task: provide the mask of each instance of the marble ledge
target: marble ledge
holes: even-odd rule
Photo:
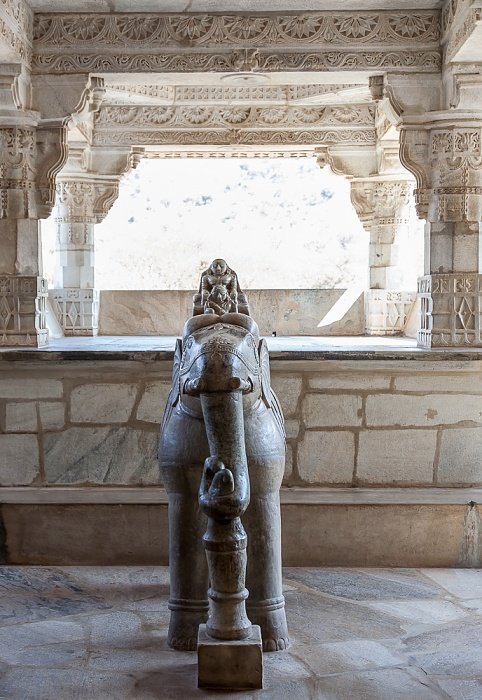
[[[482,488],[299,488],[281,488],[280,499],[282,505],[378,505],[453,505],[482,504]],[[62,504],[107,505],[128,504],[151,505],[167,505],[168,499],[166,491],[159,487],[3,487],[0,490],[0,504],[24,505],[29,504],[41,505]]]
[[[281,336],[266,338],[270,354],[271,361],[373,360],[400,361],[404,360],[429,361],[482,361],[482,348],[441,348],[427,349],[417,347],[415,339],[401,337],[331,336],[320,337],[310,336]],[[54,362],[131,361],[152,362],[173,360],[176,336],[98,336],[96,337],[69,337],[52,340],[47,348],[24,348],[0,347],[0,363],[23,362]]]

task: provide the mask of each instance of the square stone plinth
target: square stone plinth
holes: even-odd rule
[[[252,633],[250,639],[229,641],[214,639],[207,635],[205,625],[200,625],[198,636],[198,688],[239,690],[246,689],[262,689],[263,670],[262,659],[262,641],[260,627],[256,625],[252,625]]]

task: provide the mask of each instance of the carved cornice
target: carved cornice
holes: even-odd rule
[[[438,70],[440,66],[439,38],[440,34],[439,13],[434,11],[368,12],[361,13],[309,12],[302,15],[286,15],[279,13],[248,15],[145,14],[141,15],[65,14],[36,16],[33,68],[37,73],[104,72],[186,72],[293,71],[344,70],[385,68]]]
[[[237,129],[225,130],[145,131],[136,130],[128,131],[123,130],[101,131],[94,133],[93,143],[97,146],[104,145],[193,145],[229,146],[238,144],[243,146],[252,145],[256,146],[287,145],[307,146],[312,145],[331,144],[369,145],[375,143],[376,137],[375,129],[304,130],[290,131],[271,130],[255,131]]]
[[[127,128],[152,128],[157,130],[163,128],[169,129],[176,128],[268,128],[272,127],[295,128],[345,127],[350,126],[374,126],[375,109],[374,105],[346,105],[325,107],[287,106],[278,105],[268,106],[210,106],[206,105],[188,107],[126,106],[103,106],[95,118],[95,131],[110,129]]]
[[[30,63],[32,51],[33,23],[33,13],[24,0],[0,0],[0,38],[10,51],[23,61]]]

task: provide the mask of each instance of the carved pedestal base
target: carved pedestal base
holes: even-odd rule
[[[421,310],[420,329],[418,333],[418,345],[424,347],[482,347],[482,274],[472,273],[454,273],[450,274],[435,274],[419,278],[418,285],[418,291],[421,301]]]
[[[367,335],[375,336],[398,335],[402,333],[412,306],[416,299],[415,292],[389,290],[381,289],[372,289],[365,292],[365,325]]]
[[[251,635],[248,639],[230,641],[214,639],[207,634],[205,625],[200,625],[198,640],[198,687],[225,690],[261,689],[263,677],[262,642],[260,626],[253,625],[251,629]]]
[[[49,295],[55,315],[66,336],[97,336],[98,330],[99,291],[91,289],[65,288],[49,290]]]
[[[43,347],[48,345],[48,331],[46,325],[46,312],[47,284],[45,279],[35,276],[28,276],[0,275],[0,346],[26,346]]]

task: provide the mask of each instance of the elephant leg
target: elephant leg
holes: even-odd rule
[[[202,542],[202,538],[206,530],[206,518],[199,508],[197,492],[187,494],[169,493],[170,562],[170,591],[169,608],[171,612],[168,636],[168,645],[177,650],[197,650],[198,625],[206,622],[208,617],[208,601],[207,597],[208,581],[207,561]]]
[[[251,622],[260,626],[262,634],[264,651],[276,651],[286,649],[289,644],[284,598],[282,592],[281,533],[281,525],[279,495],[278,491],[260,495],[252,494],[250,504],[242,519],[247,532],[247,568],[246,585],[249,592],[247,603],[247,613]]]

